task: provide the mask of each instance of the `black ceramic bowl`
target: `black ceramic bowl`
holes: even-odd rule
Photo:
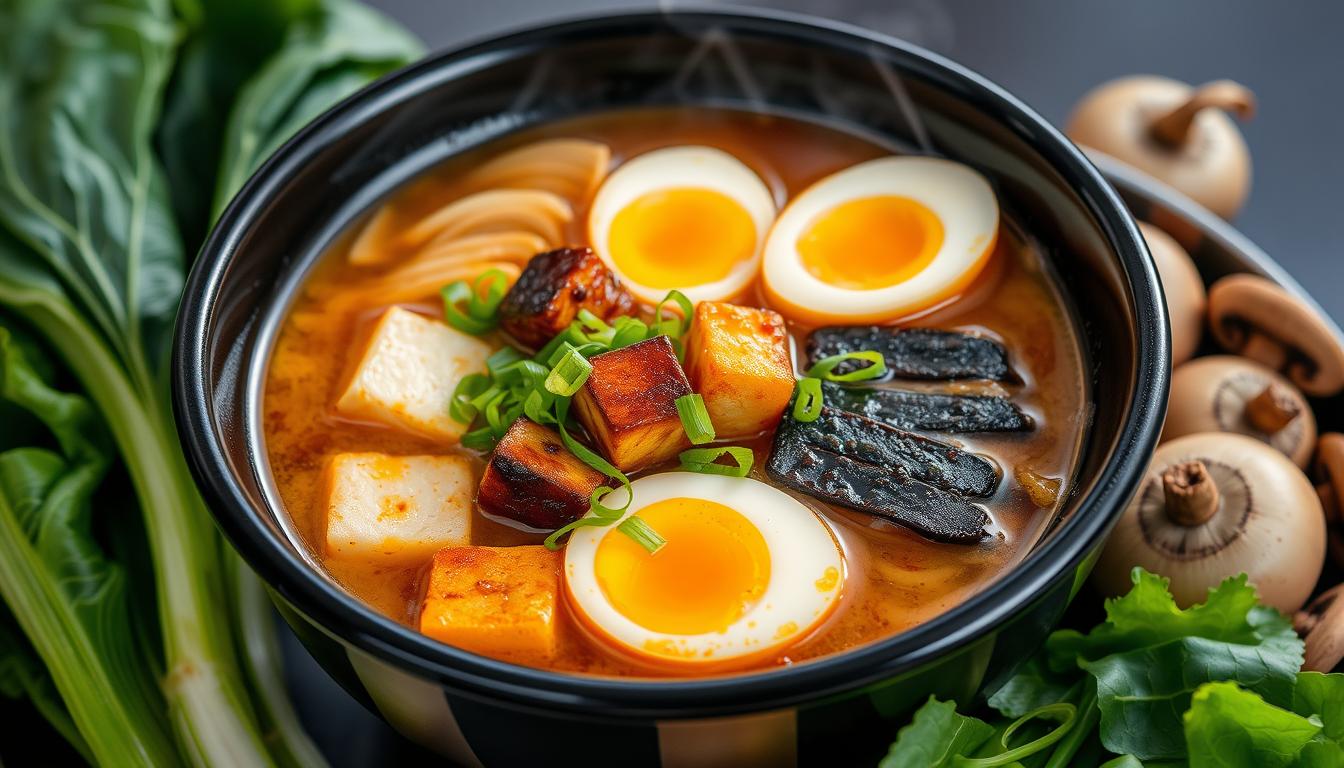
[[[994,688],[1042,641],[1082,582],[1105,536],[1139,482],[1164,417],[1169,363],[1167,328],[1154,269],[1123,202],[1074,146],[1018,100],[974,73],[905,43],[828,23],[780,16],[679,12],[610,16],[526,31],[427,59],[371,86],[318,119],[274,155],[235,198],[205,246],[190,277],[177,331],[174,392],[179,428],[197,480],[227,537],[271,587],[283,615],[328,673],[402,732],[462,763],[521,764],[825,764],[876,758],[900,718],[932,693],[965,701]],[[706,104],[773,112],[852,128],[900,147],[940,154],[974,166],[991,180],[1003,202],[1045,246],[1076,313],[1089,378],[1088,436],[1064,513],[1048,535],[1019,566],[967,602],[916,629],[842,654],[778,670],[722,678],[654,682],[565,675],[501,663],[434,642],[362,605],[331,581],[293,538],[264,471],[257,422],[259,383],[286,299],[332,238],[389,190],[441,159],[525,126],[590,111],[668,104]]]

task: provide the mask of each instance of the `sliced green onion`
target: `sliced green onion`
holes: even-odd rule
[[[735,446],[725,446],[721,447],[689,449],[679,453],[680,466],[684,470],[704,474],[723,475],[735,477],[745,477],[751,471],[754,461],[754,453],[750,448]],[[725,456],[732,458],[736,466],[721,464],[716,461]]]
[[[539,424],[555,424],[556,420],[553,410],[556,397],[543,389],[534,389],[526,395],[523,404],[523,413],[530,419]]]
[[[808,369],[806,373],[807,377],[839,382],[851,382],[868,380],[880,377],[886,373],[887,367],[882,353],[870,350],[864,350],[830,356],[820,360]],[[847,361],[861,361],[870,364],[844,374],[833,374],[834,369]]]
[[[533,383],[539,383],[544,381],[549,372],[546,366],[529,359],[523,359],[514,362],[494,372],[494,382],[501,387],[525,386],[530,388]]]
[[[675,289],[670,291],[656,307],[652,335],[667,335],[674,339],[679,338],[687,332],[691,326],[694,308],[690,300],[681,292]],[[675,304],[680,310],[680,315],[669,312],[669,317],[664,319],[664,307],[669,304]]]
[[[584,527],[608,526],[620,519],[633,501],[629,478],[617,468],[588,447],[580,443],[571,436],[566,427],[571,399],[559,398],[556,404],[556,419],[562,442],[569,451],[590,467],[619,482],[626,492],[624,505],[617,507],[609,507],[602,502],[603,497],[614,490],[609,486],[602,486],[595,490],[590,498],[590,515],[574,521],[550,534],[543,543],[552,550],[559,549],[561,539],[574,530]],[[629,536],[651,553],[656,552],[665,541],[642,522],[618,526],[618,530]]]
[[[715,430],[701,395],[697,393],[692,393],[676,399],[675,406],[686,434],[692,444],[697,445],[712,442],[715,438]]]
[[[615,319],[614,332],[610,343],[611,349],[620,349],[645,340],[650,337],[650,329],[648,325],[637,318],[622,317]]]
[[[592,364],[583,356],[578,348],[569,346],[553,366],[544,383],[545,389],[555,395],[569,397],[577,393],[587,380],[592,371]]]
[[[448,324],[461,331],[474,335],[482,335],[491,331],[497,326],[497,310],[507,290],[508,276],[500,270],[492,269],[480,274],[471,285],[465,281],[458,281],[443,287],[440,292],[443,300],[445,319]]]
[[[636,513],[627,518],[619,524],[618,530],[636,542],[651,554],[655,554],[667,543],[665,539]]]
[[[474,430],[468,432],[462,436],[461,441],[462,446],[469,449],[481,451],[487,451],[492,450],[498,441],[498,439],[491,428],[487,426]]]
[[[551,365],[551,359],[562,346],[567,343],[573,346],[585,343],[586,339],[575,324],[571,324],[565,330],[555,336],[543,346],[533,358],[536,361],[545,365]]]
[[[483,411],[487,404],[503,391],[500,387],[492,383],[489,387],[479,393],[469,401],[469,406],[474,409],[477,414]]]
[[[820,416],[824,403],[820,380],[815,378],[803,378],[798,381],[792,416],[798,422],[813,422]]]
[[[449,414],[451,418],[463,424],[469,425],[479,411],[470,402],[491,386],[491,378],[485,374],[475,373],[463,377],[456,386],[449,402]]]
[[[487,368],[493,376],[498,376],[500,371],[516,362],[526,359],[525,355],[514,348],[510,346],[504,346],[486,358],[486,364]]]
[[[473,318],[494,323],[499,305],[508,289],[508,277],[503,271],[496,269],[486,270],[474,280],[471,299],[468,304],[468,312]]]

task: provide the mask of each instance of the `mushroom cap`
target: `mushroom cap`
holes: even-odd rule
[[[1317,443],[1313,467],[1313,477],[1317,484],[1318,495],[1324,509],[1328,533],[1328,550],[1335,563],[1344,567],[1344,434],[1329,432],[1321,435]]]
[[[1253,438],[1228,433],[1203,433],[1181,437],[1158,447],[1138,494],[1126,510],[1107,543],[1093,573],[1094,584],[1106,595],[1120,595],[1129,589],[1131,569],[1137,565],[1170,578],[1173,597],[1183,608],[1206,599],[1208,590],[1229,577],[1245,572],[1265,603],[1289,614],[1302,606],[1315,586],[1325,559],[1325,523],[1315,489],[1298,467],[1276,450]],[[1162,475],[1169,469],[1191,461],[1203,462],[1221,494],[1216,513],[1202,524],[1187,527],[1173,521],[1167,513]]]
[[[1178,365],[1193,357],[1202,337],[1207,297],[1203,281],[1190,255],[1168,234],[1154,225],[1139,221],[1139,227],[1152,255],[1161,279],[1171,327],[1171,349],[1172,365]]]
[[[1208,308],[1210,329],[1217,342],[1228,351],[1245,356],[1282,371],[1307,394],[1322,397],[1331,396],[1344,389],[1344,347],[1329,323],[1316,309],[1269,280],[1252,274],[1240,273],[1221,278],[1208,290]],[[1274,342],[1268,345],[1251,343],[1267,339]]]
[[[1169,407],[1161,438],[1164,442],[1187,435],[1204,432],[1228,432],[1246,435],[1269,444],[1303,468],[1307,466],[1316,447],[1317,427],[1313,412],[1300,391],[1282,375],[1249,359],[1228,355],[1216,355],[1190,360],[1174,370],[1171,380]],[[1271,386],[1296,406],[1298,413],[1283,427],[1272,433],[1257,428],[1247,416],[1247,403]]]
[[[1203,108],[1194,116],[1186,141],[1175,146],[1162,142],[1150,134],[1154,121],[1189,101],[1197,90],[1186,83],[1158,76],[1132,76],[1105,83],[1087,94],[1073,112],[1065,132],[1076,143],[1094,148],[1133,166],[1166,183],[1222,217],[1231,219],[1241,208],[1250,190],[1251,160],[1245,141],[1234,121],[1221,109]]]
[[[1317,596],[1308,606],[1294,615],[1294,627],[1305,641],[1305,655],[1302,670],[1329,673],[1344,659],[1344,599],[1339,599],[1344,593],[1344,585],[1336,585]]]

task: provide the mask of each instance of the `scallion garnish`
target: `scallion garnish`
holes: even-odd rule
[[[629,480],[626,475],[595,452],[572,437],[566,427],[570,398],[559,398],[556,407],[556,419],[562,442],[568,450],[587,465],[620,483],[625,495],[625,502],[619,507],[607,506],[604,502],[606,495],[615,491],[609,486],[598,487],[590,497],[590,516],[576,520],[550,534],[543,544],[553,550],[559,548],[561,539],[574,530],[584,527],[608,526],[620,519],[628,509],[633,499]],[[645,523],[632,516],[617,527],[622,533],[630,537],[651,553],[656,553],[666,541]]]
[[[491,387],[491,376],[477,373],[464,376],[456,386],[449,404],[449,416],[455,420],[469,425],[478,413],[478,409],[472,404],[472,400],[483,392]]]
[[[745,477],[750,471],[754,462],[754,453],[750,448],[735,446],[725,446],[721,447],[688,449],[679,454],[680,465],[683,470],[705,474],[712,474],[736,477]],[[719,459],[726,456],[734,460],[735,466],[718,463]]]
[[[492,376],[498,376],[500,371],[513,363],[526,359],[526,355],[511,346],[505,346],[487,357],[486,362],[487,368],[490,372]]]
[[[441,289],[446,323],[459,330],[474,335],[482,335],[491,331],[497,326],[497,310],[508,287],[508,276],[500,270],[492,269],[481,274],[470,284],[465,281],[454,282]]]
[[[682,338],[690,329],[694,307],[685,295],[674,289],[658,305],[651,323],[632,317],[618,317],[608,322],[588,309],[580,309],[572,322],[530,358],[508,346],[487,357],[488,373],[467,375],[457,386],[447,408],[452,419],[477,427],[462,436],[462,446],[482,452],[492,450],[517,418],[524,416],[539,424],[556,425],[567,449],[583,462],[616,481],[628,493],[621,507],[606,506],[605,497],[614,490],[609,484],[595,490],[590,500],[590,514],[550,534],[545,545],[558,549],[560,540],[575,528],[610,525],[619,521],[629,507],[629,479],[601,456],[569,435],[567,420],[571,399],[585,384],[593,369],[587,358],[666,334],[681,357]],[[493,269],[469,284],[463,280],[442,288],[446,322],[464,332],[481,335],[497,327],[497,309],[507,286],[507,276]],[[693,445],[713,441],[715,432],[702,398],[693,394],[677,401],[678,414]],[[652,553],[666,542],[643,520],[632,516],[620,522],[618,529]],[[750,469],[751,457],[748,450],[744,466],[735,449],[726,449],[738,462],[738,468],[710,463],[717,468],[702,471],[729,474]],[[724,456],[724,450],[714,449],[714,456]]]
[[[653,329],[655,335],[667,335],[673,339],[678,339],[688,332],[692,322],[694,307],[690,300],[681,292],[674,289],[670,291],[656,307]],[[680,316],[670,313],[668,318],[664,319],[664,308],[670,304],[675,304],[680,311]]]
[[[675,399],[675,406],[687,436],[693,445],[698,445],[710,442],[715,439],[715,431],[701,394],[693,393]]]
[[[863,350],[834,355],[821,359],[807,370],[806,377],[841,382],[852,382],[869,380],[879,378],[887,372],[887,367],[882,353],[871,350]],[[837,374],[833,371],[842,364],[849,361],[864,362],[869,364],[843,374]]]
[[[637,318],[621,317],[616,319],[614,326],[614,332],[610,344],[611,350],[620,349],[650,338],[650,327],[645,323]]]
[[[816,420],[820,415],[824,403],[820,380],[816,378],[803,378],[798,381],[794,404],[791,417],[800,422],[811,422]]]
[[[545,389],[552,394],[562,397],[569,397],[577,393],[587,380],[592,371],[592,365],[582,354],[579,349],[565,344],[563,354],[559,355],[544,383]]]

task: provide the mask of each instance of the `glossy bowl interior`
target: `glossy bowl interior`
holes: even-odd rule
[[[399,669],[475,698],[533,710],[627,719],[702,717],[758,711],[839,696],[899,678],[993,635],[1015,619],[1019,626],[999,639],[963,696],[1002,677],[1039,643],[1078,586],[1097,548],[1135,488],[1164,417],[1169,361],[1166,323],[1151,262],[1125,207],[1083,156],[1043,120],[998,87],[948,61],[901,43],[828,23],[776,16],[682,12],[604,17],[528,31],[429,58],[360,92],[313,123],[274,155],[234,199],[202,252],[189,281],[177,331],[173,388],[180,432],[199,483],[222,529],[287,608],[326,635]],[[1090,390],[1089,432],[1064,513],[1026,560],[966,603],[911,631],[831,657],[777,670],[721,678],[651,682],[564,675],[501,663],[434,642],[358,603],[320,571],[287,532],[287,518],[273,501],[253,417],[268,347],[288,296],[330,242],[389,190],[443,159],[520,128],[575,114],[626,107],[693,103],[765,111],[841,126],[902,149],[943,155],[974,166],[991,179],[1003,204],[1047,247],[1051,263],[1076,314]],[[928,694],[911,688],[911,701]]]

